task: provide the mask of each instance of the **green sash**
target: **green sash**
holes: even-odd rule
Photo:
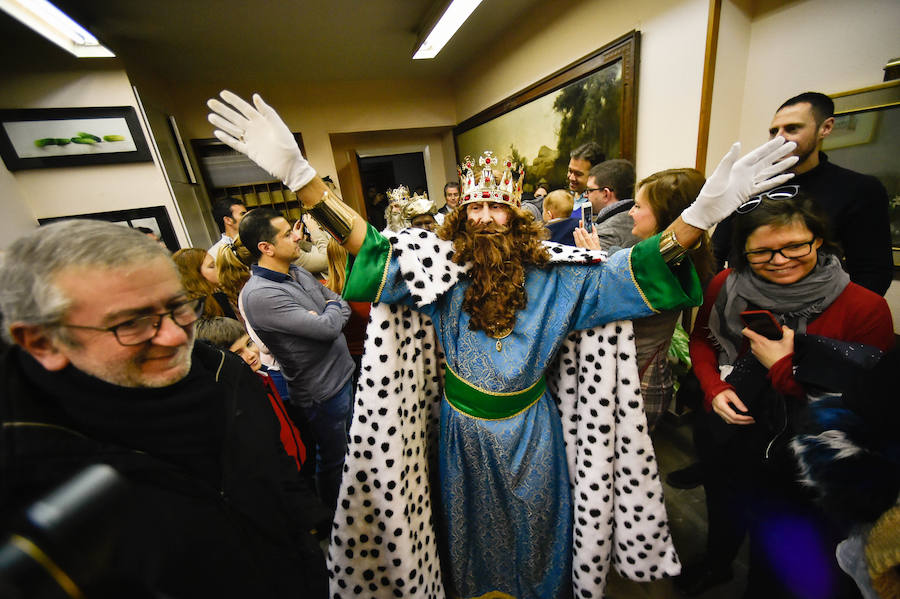
[[[483,390],[460,378],[447,366],[445,370],[444,392],[447,399],[455,408],[470,416],[490,420],[498,420],[510,417],[520,412],[538,400],[546,390],[546,382],[543,376],[531,386],[525,390],[509,393],[500,393]]]

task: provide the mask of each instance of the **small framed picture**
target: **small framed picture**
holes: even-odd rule
[[[115,107],[28,109],[0,109],[0,155],[9,170],[15,170],[151,161],[151,156],[134,108],[130,106]]]

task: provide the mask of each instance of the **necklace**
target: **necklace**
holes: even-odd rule
[[[489,336],[497,340],[495,346],[497,352],[502,351],[502,340],[510,335],[513,329],[511,326],[510,328],[506,329],[498,334],[490,334]]]

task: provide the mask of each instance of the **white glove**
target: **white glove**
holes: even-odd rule
[[[707,230],[725,218],[751,197],[784,183],[793,177],[792,173],[778,174],[794,165],[800,159],[795,156],[784,158],[796,148],[796,142],[785,142],[785,138],[778,136],[737,160],[741,149],[740,141],[735,143],[703,186],[696,200],[682,212],[681,217],[684,222],[700,229]]]
[[[214,98],[207,101],[207,105],[213,111],[207,118],[218,129],[213,132],[218,139],[235,150],[246,155],[259,166],[281,181],[290,189],[295,192],[315,178],[316,172],[302,155],[291,132],[273,108],[266,104],[258,94],[253,95],[254,107],[232,92],[223,89],[220,95],[231,107]]]

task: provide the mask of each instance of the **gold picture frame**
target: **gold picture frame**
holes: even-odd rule
[[[823,149],[834,162],[850,169],[876,176],[886,188],[890,206],[890,221],[894,267],[900,269],[900,161],[896,160],[900,153],[900,79],[862,88],[830,95],[835,104],[835,129],[823,144]]]

